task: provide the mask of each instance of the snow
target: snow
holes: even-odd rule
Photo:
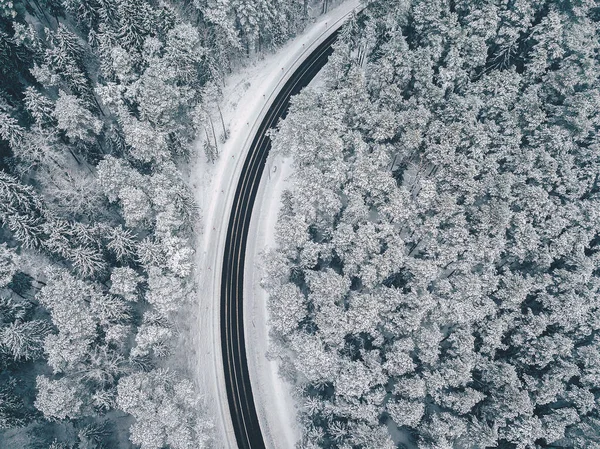
[[[269,333],[267,306],[268,295],[260,285],[260,281],[263,276],[263,255],[266,250],[275,246],[274,234],[283,191],[288,188],[292,165],[291,159],[270,155],[268,159],[265,174],[261,181],[251,221],[249,234],[253,239],[249,240],[246,252],[246,271],[244,281],[245,302],[244,317],[246,329],[246,346],[249,369],[254,397],[265,444],[269,448],[293,448],[300,435],[296,422],[296,411],[289,384],[285,383],[278,375],[278,362],[267,359],[266,352],[269,342]]]
[[[221,107],[230,136],[225,144],[220,144],[220,157],[215,164],[207,163],[200,142],[197,156],[189,181],[201,210],[202,220],[197,229],[196,256],[198,299],[194,310],[187,310],[187,320],[181,324],[180,340],[174,357],[182,359],[205,399],[208,414],[215,420],[215,448],[236,448],[236,443],[228,407],[221,356],[219,297],[222,258],[230,210],[239,176],[252,138],[276,94],[307,54],[328,36],[330,31],[359,6],[359,0],[348,0],[311,23],[305,31],[273,54],[261,56],[233,74],[226,80]],[[260,214],[255,214],[249,240],[245,275],[248,286],[245,290],[245,322],[249,367],[256,404],[267,447],[291,448],[298,435],[295,425],[294,405],[286,385],[278,376],[276,363],[268,361],[265,355],[268,344],[268,334],[265,293],[259,288],[260,273],[252,270],[265,246],[270,246],[281,193],[284,187],[291,162],[270,157],[268,164],[271,176],[262,181],[256,207],[260,207]],[[217,132],[221,126],[217,115],[214,119]]]

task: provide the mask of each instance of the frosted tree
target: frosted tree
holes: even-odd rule
[[[83,61],[84,55],[84,51],[77,36],[72,32],[63,24],[59,24],[58,28],[55,31],[48,33],[49,41],[49,46],[44,53],[44,61],[42,65],[33,72],[37,79],[44,84],[48,82],[50,86],[58,86],[62,84],[76,95],[81,95],[88,100],[92,99],[91,87],[89,79],[85,72],[85,65]]]
[[[84,368],[78,373],[84,381],[104,388],[112,386],[121,375],[127,372],[128,368],[124,357],[116,351],[106,346],[100,346],[95,348],[89,355],[89,359]],[[101,394],[103,390],[101,389],[96,391],[96,395]]]
[[[289,283],[270,290],[271,293],[269,305],[269,310],[270,318],[273,323],[273,330],[284,335],[288,335],[295,329],[306,314],[306,299],[298,287],[293,284]]]
[[[65,332],[62,332],[57,335],[53,334],[48,335],[44,341],[44,351],[47,358],[47,362],[55,374],[63,373],[78,369],[82,366],[91,347],[91,343],[89,339],[79,339]]]
[[[206,21],[213,26],[209,28],[213,30],[214,35],[212,42],[217,45],[216,49],[217,57],[223,60],[227,58],[229,52],[241,49],[239,33],[235,26],[235,19],[229,0],[214,0],[210,1],[194,0],[195,7],[200,10]]]
[[[21,323],[14,322],[5,327],[0,330],[0,346],[11,354],[13,359],[26,361],[38,359],[42,357],[45,338],[51,331],[51,326],[49,322],[41,320],[32,320]]]
[[[139,293],[138,287],[143,278],[137,274],[134,270],[128,267],[119,267],[112,270],[110,279],[111,283],[110,291],[112,294],[119,295],[129,301],[136,301]]]
[[[138,373],[125,377],[119,382],[117,403],[120,409],[133,415],[136,421],[131,428],[130,440],[144,449],[158,449],[167,445],[175,449],[181,449],[204,448],[209,447],[210,439],[209,432],[212,426],[210,422],[204,417],[201,411],[201,402],[189,381],[179,380],[172,371],[160,369],[144,373]]]
[[[121,261],[133,259],[136,253],[136,242],[131,232],[121,226],[109,228],[106,234],[108,240],[107,245],[107,249],[113,253],[117,260]]]
[[[140,0],[125,0],[118,2],[119,38],[119,42],[127,49],[140,49],[145,36],[149,35],[152,31],[152,26],[159,26],[160,22],[157,20],[153,23],[153,19],[158,19],[158,15],[156,13],[147,2]]]
[[[199,32],[192,25],[185,23],[181,23],[176,25],[167,33],[164,52],[164,56],[160,64],[167,68],[171,69],[166,73],[168,79],[180,84],[187,84],[194,86],[197,81],[200,74],[199,65],[207,53],[207,49],[203,48]]]
[[[98,119],[84,106],[79,98],[61,91],[55,105],[52,115],[57,121],[57,127],[64,132],[73,142],[94,143],[103,126],[102,122]]]
[[[123,161],[112,156],[107,156],[98,164],[97,171],[99,185],[110,202],[116,202],[120,189],[127,185],[140,186],[144,185],[144,177],[129,165]]]
[[[0,288],[4,288],[12,281],[13,277],[17,272],[18,268],[19,256],[13,248],[9,248],[5,242],[0,245]]]
[[[144,191],[138,188],[131,186],[126,186],[119,190],[119,197],[123,216],[126,226],[130,228],[134,228],[143,227],[143,225],[150,221],[152,216],[152,209],[150,199]]]
[[[54,325],[58,328],[59,332],[58,336],[52,335],[46,338],[45,348],[50,356],[50,363],[56,372],[72,371],[82,363],[92,344],[97,341],[98,333],[100,328],[109,329],[116,325],[126,325],[130,319],[130,309],[126,302],[118,297],[106,295],[93,285],[75,278],[64,271],[58,270],[47,271],[47,283],[41,290],[38,296],[40,303],[50,311]]]
[[[72,173],[65,172],[62,177],[50,174],[46,177],[40,177],[43,179],[48,206],[59,213],[74,220],[84,217],[96,217],[103,205],[102,203],[103,199],[95,177],[89,173],[80,173],[76,172]]]
[[[130,148],[130,155],[135,159],[144,162],[162,162],[168,159],[169,155],[167,139],[167,133],[161,132],[153,128],[149,122],[141,121],[125,112],[120,113],[120,120],[124,134],[125,142]]]
[[[47,419],[53,420],[79,417],[82,411],[83,402],[79,397],[80,395],[75,387],[65,378],[58,380],[52,380],[44,376],[38,376],[36,380],[38,394],[35,401],[36,408],[42,412]]]
[[[148,271],[148,284],[149,288],[145,298],[160,313],[166,316],[175,311],[183,304],[187,301],[188,296],[190,292],[184,280],[173,275],[168,272],[164,271],[157,267],[151,267]]]
[[[157,357],[165,357],[172,353],[173,347],[172,340],[176,333],[172,325],[162,313],[151,310],[144,314],[142,325],[138,329],[135,340],[136,344],[131,351],[131,356],[135,358],[145,357],[151,354]]]
[[[17,120],[4,111],[0,111],[0,137],[4,140],[8,141],[11,147],[16,147],[20,144],[23,137],[23,128],[19,125]]]
[[[152,199],[154,208],[157,213],[157,234],[161,235],[166,235],[184,233],[192,228],[194,221],[197,217],[197,206],[190,191],[182,181],[174,164],[170,162],[164,164],[161,171],[154,174],[149,180],[149,194]],[[160,226],[162,222],[165,226]],[[161,217],[165,218],[164,222]]]
[[[21,183],[15,178],[2,171],[0,174],[0,192],[5,199],[0,205],[0,218],[15,235],[24,246],[30,248],[39,247],[42,234],[41,226],[45,222],[41,216],[44,214],[44,206],[32,187]]]
[[[92,277],[106,270],[106,264],[102,255],[96,248],[83,245],[69,248],[65,256],[71,261],[74,268],[84,277]]]
[[[131,319],[131,313],[130,306],[120,297],[109,295],[92,295],[90,301],[90,308],[91,312],[98,321],[101,326],[108,327],[114,324],[123,324],[129,322]]]
[[[51,126],[55,120],[53,116],[54,106],[53,102],[47,97],[31,86],[25,90],[25,104],[29,112],[40,126]]]

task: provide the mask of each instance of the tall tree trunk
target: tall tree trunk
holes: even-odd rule
[[[44,17],[50,28],[51,27],[52,29],[52,23],[47,15],[44,10],[39,3],[38,0],[33,0],[33,1],[37,8]]]
[[[79,165],[81,165],[81,162],[71,148],[69,148],[69,150],[70,154],[71,154],[78,164]]]
[[[215,151],[217,158],[219,154],[218,145],[214,124],[211,117],[209,115],[209,120],[211,127],[214,141],[215,145]]]
[[[394,171],[393,170],[394,166],[398,156],[398,154],[395,154],[393,161],[391,165],[390,170]]]
[[[217,101],[217,106],[219,113],[220,118],[222,125],[224,137],[225,140],[229,138],[224,121],[223,115],[219,104]]]
[[[103,117],[107,117],[106,116],[99,102],[98,101],[94,92],[92,92],[92,97],[99,111],[102,115]]]

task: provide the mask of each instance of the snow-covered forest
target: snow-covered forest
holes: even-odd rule
[[[301,448],[411,448],[432,449],[461,448],[600,448],[600,6],[593,0],[540,1],[536,0],[375,0],[346,27],[326,70],[324,89],[305,91],[294,99],[292,110],[275,135],[274,152],[294,157],[294,188],[285,194],[277,229],[278,249],[270,253],[264,283],[271,296],[272,355],[281,361],[283,375],[293,384],[300,402],[303,433]]]
[[[184,175],[187,164],[197,156],[214,161],[229,134],[218,106],[225,77],[244,59],[275,48],[304,27],[308,16],[326,11],[329,1],[223,0],[0,0],[0,447],[26,449],[172,448],[193,449],[211,446],[212,417],[207,416],[193,382],[168,361],[178,330],[176,309],[203,292],[194,282],[193,237],[201,218]],[[196,150],[198,139],[204,142],[199,155]]]

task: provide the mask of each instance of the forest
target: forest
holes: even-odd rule
[[[298,448],[538,449],[600,448],[600,6],[593,0],[369,0],[367,8],[345,27],[326,69],[324,89],[308,89],[293,99],[291,111],[274,136],[273,152],[294,159],[293,187],[286,191],[277,226],[277,248],[269,253],[262,285],[270,292],[271,356],[277,359],[300,404],[302,438]]]
[[[183,303],[195,301],[201,290],[194,282],[193,242],[201,214],[184,176],[185,168],[197,156],[214,162],[229,131],[214,116],[226,77],[252,55],[273,50],[304,28],[312,8],[326,10],[329,1],[223,0],[0,0],[0,447],[18,449],[99,449],[103,448],[192,449],[211,447],[213,418],[207,415],[194,383],[168,361],[179,329],[174,315]],[[196,142],[203,136],[204,146],[198,155]]]

